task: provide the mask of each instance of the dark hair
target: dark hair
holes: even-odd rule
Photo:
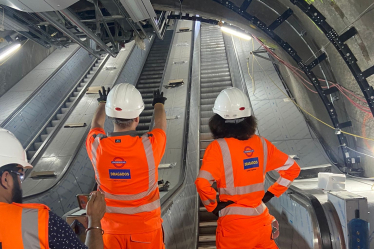
[[[128,128],[133,124],[134,120],[135,119],[126,119],[116,118],[112,118],[114,124],[118,125],[120,128],[124,129]]]
[[[253,116],[247,117],[242,121],[238,123],[227,123],[226,120],[217,114],[216,114],[209,120],[209,127],[214,139],[225,138],[235,138],[239,140],[246,140],[250,138],[255,134],[257,127],[257,119]]]

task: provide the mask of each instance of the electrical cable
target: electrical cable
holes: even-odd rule
[[[328,127],[334,130],[336,129],[333,126],[328,124],[315,116],[307,111],[298,104],[285,93],[274,81],[269,75],[265,73],[265,70],[255,56],[255,59],[256,61],[263,71],[275,86],[291,101],[297,106],[304,112],[316,120]],[[374,139],[361,136],[341,130],[341,133],[355,137],[372,141],[374,141]]]
[[[343,91],[350,94],[358,100],[364,103],[368,103],[361,97],[356,95],[356,94],[342,86],[336,83],[329,81],[328,81],[332,86],[333,87],[337,87],[338,90],[347,98],[349,102],[362,111],[366,113],[371,113],[369,108],[368,106],[364,106],[358,103],[357,103],[348,96]],[[278,56],[266,46],[256,37],[254,37],[261,45],[265,49],[274,57],[280,62],[288,68],[298,77],[303,81],[310,85],[313,85],[308,81],[301,75],[297,72],[295,71],[298,71],[302,73],[304,73],[303,71],[289,64],[282,59]],[[317,92],[311,89],[302,82],[301,82],[308,90],[314,93],[318,93]],[[325,80],[321,79],[317,79],[320,81],[325,82]],[[326,89],[327,87],[326,86],[322,86],[322,88]]]

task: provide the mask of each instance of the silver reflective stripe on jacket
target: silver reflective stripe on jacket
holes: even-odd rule
[[[266,140],[262,137],[260,135],[261,142],[262,142],[264,157],[263,168],[263,172],[265,175],[266,171],[267,164],[268,154],[268,150]]]
[[[22,237],[23,241],[24,249],[40,249],[40,243],[37,225],[39,223],[38,218],[38,209],[31,209],[23,208],[22,211]]]
[[[218,189],[220,196],[221,194],[228,195],[242,195],[260,191],[264,191],[264,184],[263,182],[255,184],[251,184],[246,186],[234,187],[234,178],[232,162],[230,151],[227,142],[223,139],[216,139],[220,146],[223,159],[224,169],[225,172],[226,188],[220,188]],[[265,141],[263,141],[264,151],[264,165],[263,163],[264,170],[265,174],[267,159],[267,146]]]
[[[108,213],[113,213],[122,214],[131,215],[144,212],[150,212],[159,208],[160,208],[160,201],[158,198],[156,201],[146,204],[136,207],[119,207],[107,206],[106,211]]]
[[[107,137],[103,134],[98,134],[93,136],[95,137],[93,144],[92,142],[91,150],[92,156],[92,161],[91,159],[94,168],[96,179],[96,180],[99,186],[100,184],[100,180],[97,168],[97,150],[100,143],[100,139],[104,137]]]
[[[228,206],[220,211],[219,214],[220,218],[221,217],[228,215],[234,215],[253,216],[257,216],[263,213],[266,209],[266,205],[263,203],[255,208],[245,207],[232,206]]]
[[[210,184],[213,184],[215,180],[213,176],[212,176],[210,172],[204,170],[200,170],[198,175],[197,178],[202,178],[208,180]]]
[[[156,168],[151,141],[149,139],[148,134],[142,135],[142,140],[143,146],[146,156],[148,168],[148,189],[143,192],[135,194],[111,194],[104,191],[105,195],[105,198],[113,200],[126,201],[138,200],[143,198],[149,195],[158,188],[156,176]],[[154,202],[137,207],[117,207],[107,206],[107,212],[110,213],[133,214],[152,211],[160,207],[160,203],[159,199]]]

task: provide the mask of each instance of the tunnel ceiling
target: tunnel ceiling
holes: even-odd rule
[[[182,18],[187,19],[186,14],[190,16],[198,15],[205,19],[211,19],[211,23],[221,20],[245,30],[258,38],[266,45],[275,49],[275,53],[288,63],[304,71],[304,78],[308,80],[312,92],[303,86],[298,78],[286,67],[280,64],[280,70],[289,89],[300,106],[311,114],[332,127],[328,127],[306,113],[306,117],[324,142],[326,149],[343,171],[359,175],[374,176],[374,170],[369,166],[373,163],[371,158],[355,152],[352,149],[373,155],[373,142],[356,136],[374,137],[372,117],[374,110],[374,94],[372,86],[374,82],[374,61],[373,26],[374,18],[370,13],[374,8],[374,3],[370,0],[355,1],[351,0],[339,1],[327,0],[323,1],[317,0],[231,0],[150,0],[156,10],[163,10],[182,11]],[[361,100],[349,98],[331,88],[331,82],[336,83],[359,96]],[[358,102],[363,108],[359,109],[354,103]]]

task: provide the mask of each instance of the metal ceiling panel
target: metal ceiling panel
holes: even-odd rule
[[[21,11],[28,12],[38,12],[55,11],[65,9],[77,2],[80,0],[0,0],[0,4],[2,4]]]

